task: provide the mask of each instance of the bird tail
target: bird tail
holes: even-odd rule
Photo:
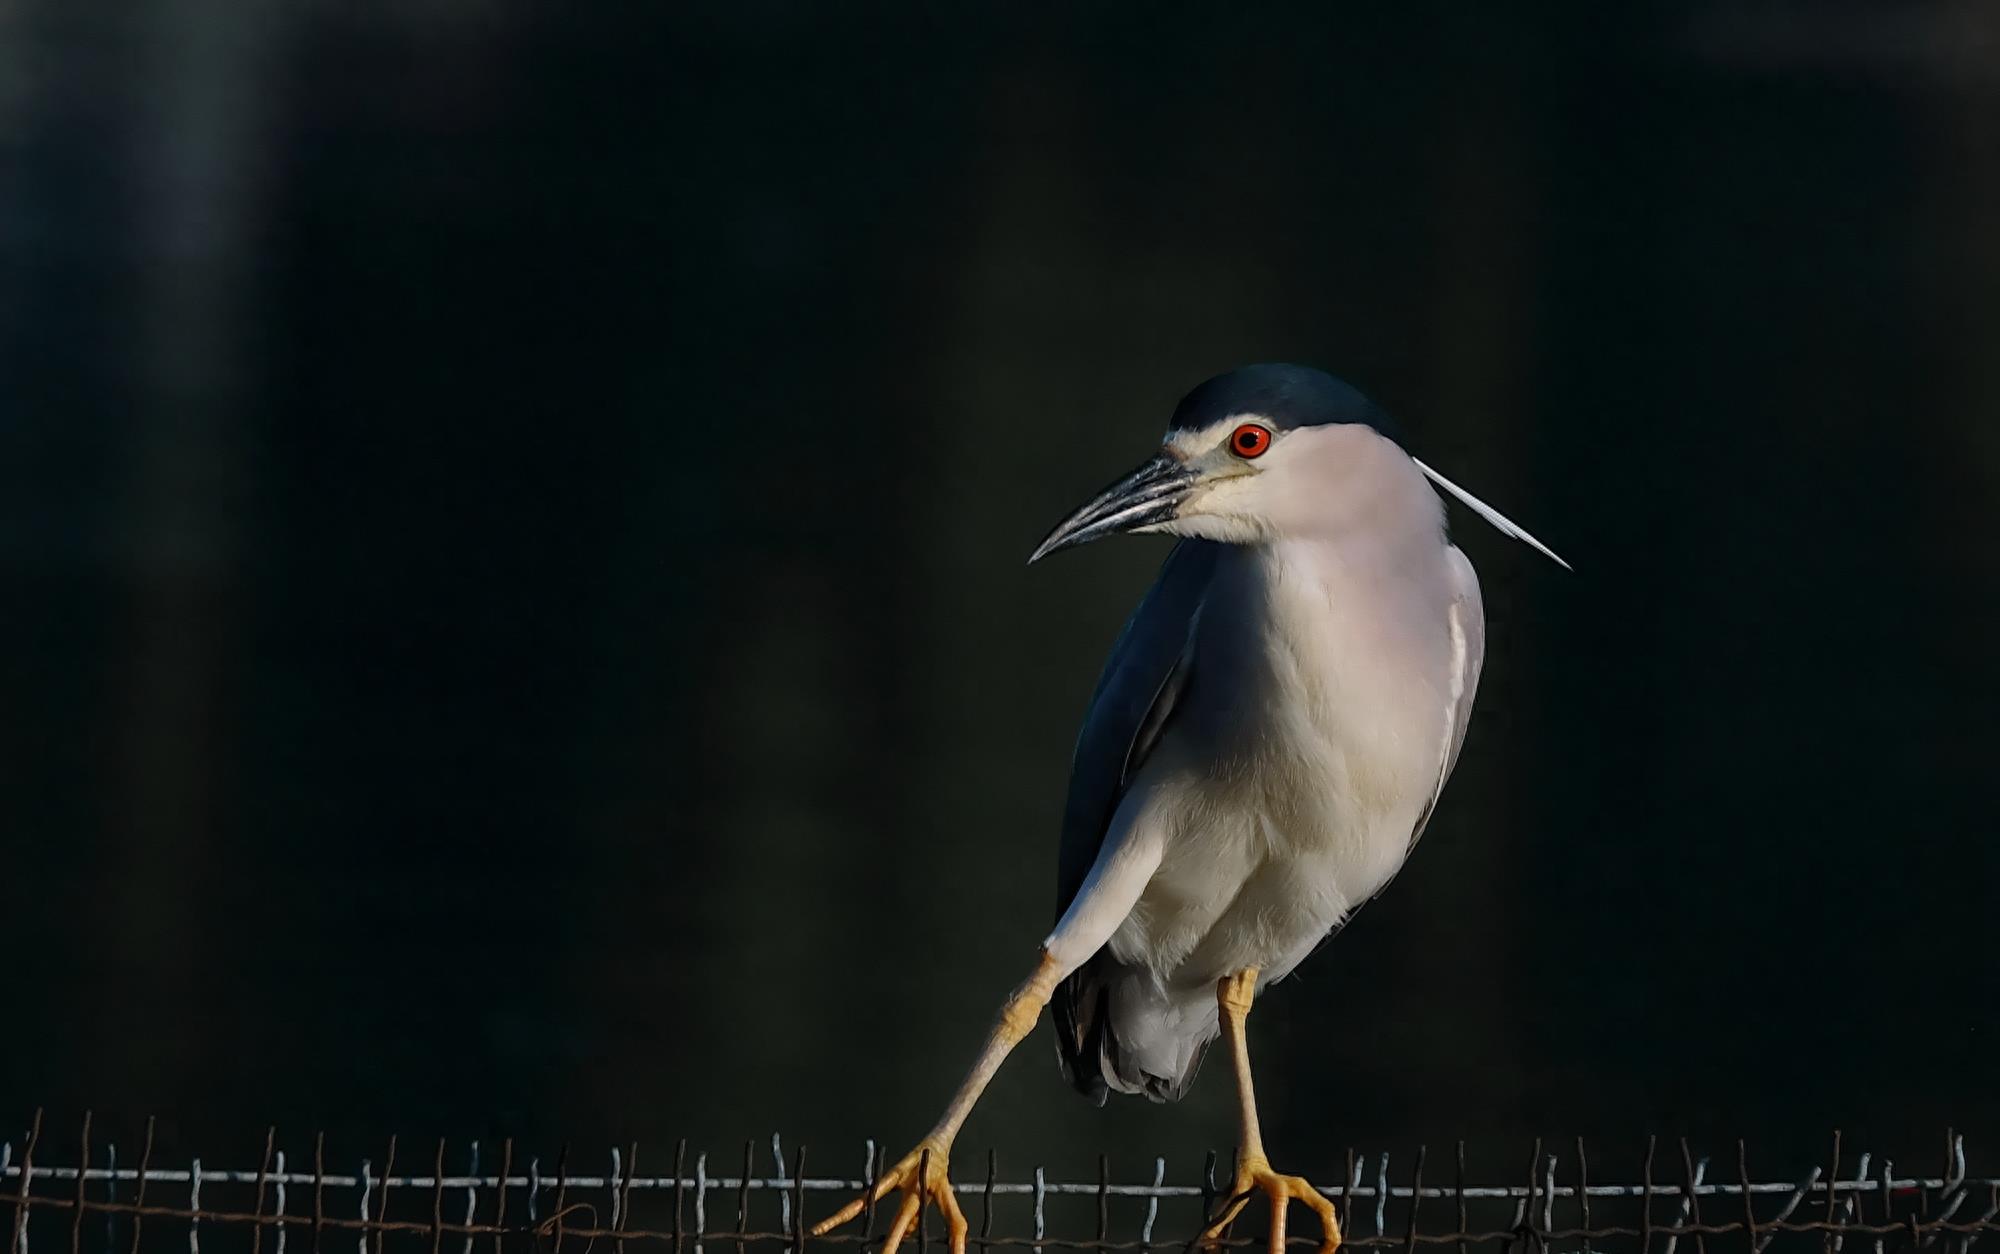
[[[1177,1101],[1186,1093],[1218,1028],[1213,996],[1204,989],[1193,999],[1164,989],[1145,970],[1126,966],[1102,951],[1061,983],[1051,1001],[1059,1061],[1065,1078],[1080,1093],[1102,1106],[1109,1092],[1142,1093],[1155,1102]]]

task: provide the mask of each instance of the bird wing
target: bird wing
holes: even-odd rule
[[[1076,744],[1059,852],[1056,940],[1104,851],[1117,810],[1188,688],[1192,638],[1220,548],[1210,541],[1183,540],[1169,553],[1156,580],[1130,618],[1105,664]],[[1111,1084],[1130,1092],[1140,1086],[1157,1098],[1178,1096],[1195,1070],[1192,1061],[1178,1077],[1132,1077],[1112,1027],[1109,1009],[1108,954],[1098,951],[1067,977],[1053,994],[1051,1010],[1059,1060],[1065,1075],[1076,1088],[1101,1104]]]
[[[1447,546],[1455,594],[1449,613],[1454,661],[1448,741],[1436,785],[1419,814],[1410,838],[1409,847],[1412,851],[1419,840],[1457,760],[1466,735],[1483,659],[1485,630],[1482,598],[1476,574],[1465,554],[1455,546]]]
[[[1057,917],[1069,908],[1094,865],[1120,800],[1157,742],[1187,684],[1192,631],[1215,565],[1219,546],[1207,540],[1183,540],[1169,553],[1156,580],[1126,624],[1103,669],[1076,744],[1059,852]]]

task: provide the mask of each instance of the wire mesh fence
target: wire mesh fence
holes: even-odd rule
[[[827,1173],[802,1145],[788,1152],[778,1135],[721,1159],[680,1141],[643,1169],[637,1144],[609,1149],[590,1163],[564,1149],[550,1160],[514,1145],[385,1142],[382,1156],[347,1165],[330,1163],[320,1134],[288,1149],[275,1129],[267,1131],[260,1162],[225,1166],[157,1161],[151,1121],[135,1154],[93,1136],[88,1114],[72,1137],[54,1137],[38,1111],[24,1134],[0,1144],[0,1215],[11,1207],[11,1254],[133,1254],[185,1245],[190,1254],[326,1254],[563,1252],[589,1254],[601,1243],[669,1254],[747,1254],[753,1248],[880,1244],[886,1206],[873,1206],[847,1228],[816,1239],[805,1234],[815,1217],[878,1178],[887,1158],[873,1141],[851,1153],[856,1174]],[[1759,1179],[1741,1140],[1720,1158],[1700,1154],[1684,1140],[1645,1139],[1637,1180],[1597,1180],[1584,1142],[1537,1143],[1515,1180],[1468,1179],[1464,1142],[1439,1155],[1425,1147],[1397,1162],[1387,1152],[1346,1153],[1343,1176],[1318,1185],[1337,1205],[1346,1246],[1415,1251],[1421,1246],[1527,1254],[1609,1250],[1641,1254],[1800,1254],[1816,1245],[1822,1254],[1970,1254],[1982,1236],[2000,1231],[2000,1179],[1968,1174],[1963,1138],[1947,1132],[1935,1172],[1899,1172],[1890,1158],[1844,1150],[1836,1132],[1824,1163],[1794,1180]],[[1222,1199],[1232,1166],[1211,1153],[1189,1183],[1155,1158],[1141,1179],[1116,1179],[1101,1157],[1095,1181],[1051,1180],[1040,1166],[1024,1177],[1004,1178],[990,1151],[968,1177],[962,1152],[954,1185],[972,1224],[972,1247],[1109,1251],[1184,1250]],[[944,1248],[934,1217],[915,1236],[917,1250]],[[1317,1244],[1302,1216],[1288,1244]],[[1239,1226],[1224,1245],[1262,1245]]]

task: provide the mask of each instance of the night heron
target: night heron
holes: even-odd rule
[[[1446,536],[1441,488],[1500,530],[1561,563],[1541,542],[1403,450],[1380,410],[1346,383],[1307,367],[1260,364],[1208,380],[1179,403],[1160,451],[1056,526],[1029,560],[1118,532],[1181,536],[1107,660],[1076,747],[1058,863],[1059,916],[1032,975],[1007,1000],[988,1042],[934,1129],[874,1184],[873,1197],[904,1192],[884,1248],[892,1252],[929,1198],[947,1217],[952,1250],[962,1254],[968,1227],[948,1185],[948,1153],[961,1124],[1001,1063],[1052,1000],[1060,1064],[1071,1083],[1101,1102],[1109,1089],[1172,1101],[1184,1093],[1210,1041],[1226,1036],[1239,1094],[1241,1133],[1234,1186],[1202,1236],[1214,1239],[1257,1192],[1271,1201],[1269,1250],[1282,1254],[1288,1201],[1300,1200],[1319,1214],[1326,1252],[1340,1241],[1332,1204],[1302,1178],[1273,1171],[1260,1137],[1244,1024],[1257,991],[1284,976],[1397,874],[1422,832],[1464,740],[1483,654],[1482,600],[1473,567]],[[859,1213],[859,1198],[815,1228],[821,1234]]]

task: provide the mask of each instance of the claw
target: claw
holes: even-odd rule
[[[893,1189],[905,1194],[885,1239],[881,1254],[892,1254],[916,1222],[924,1206],[934,1200],[947,1220],[950,1254],[965,1254],[969,1224],[958,1204],[948,1176],[948,1145],[926,1140],[888,1169],[867,1194],[855,1199],[813,1227],[810,1234],[816,1238],[857,1217],[870,1202],[882,1200]]]
[[[1219,1245],[1229,1225],[1258,1191],[1270,1198],[1271,1214],[1268,1247],[1269,1254],[1283,1254],[1285,1248],[1288,1204],[1296,1199],[1316,1212],[1321,1221],[1323,1238],[1317,1254],[1334,1254],[1342,1240],[1333,1204],[1303,1177],[1279,1175],[1262,1159],[1248,1159],[1239,1166],[1230,1195],[1219,1214],[1197,1239],[1204,1244]]]

